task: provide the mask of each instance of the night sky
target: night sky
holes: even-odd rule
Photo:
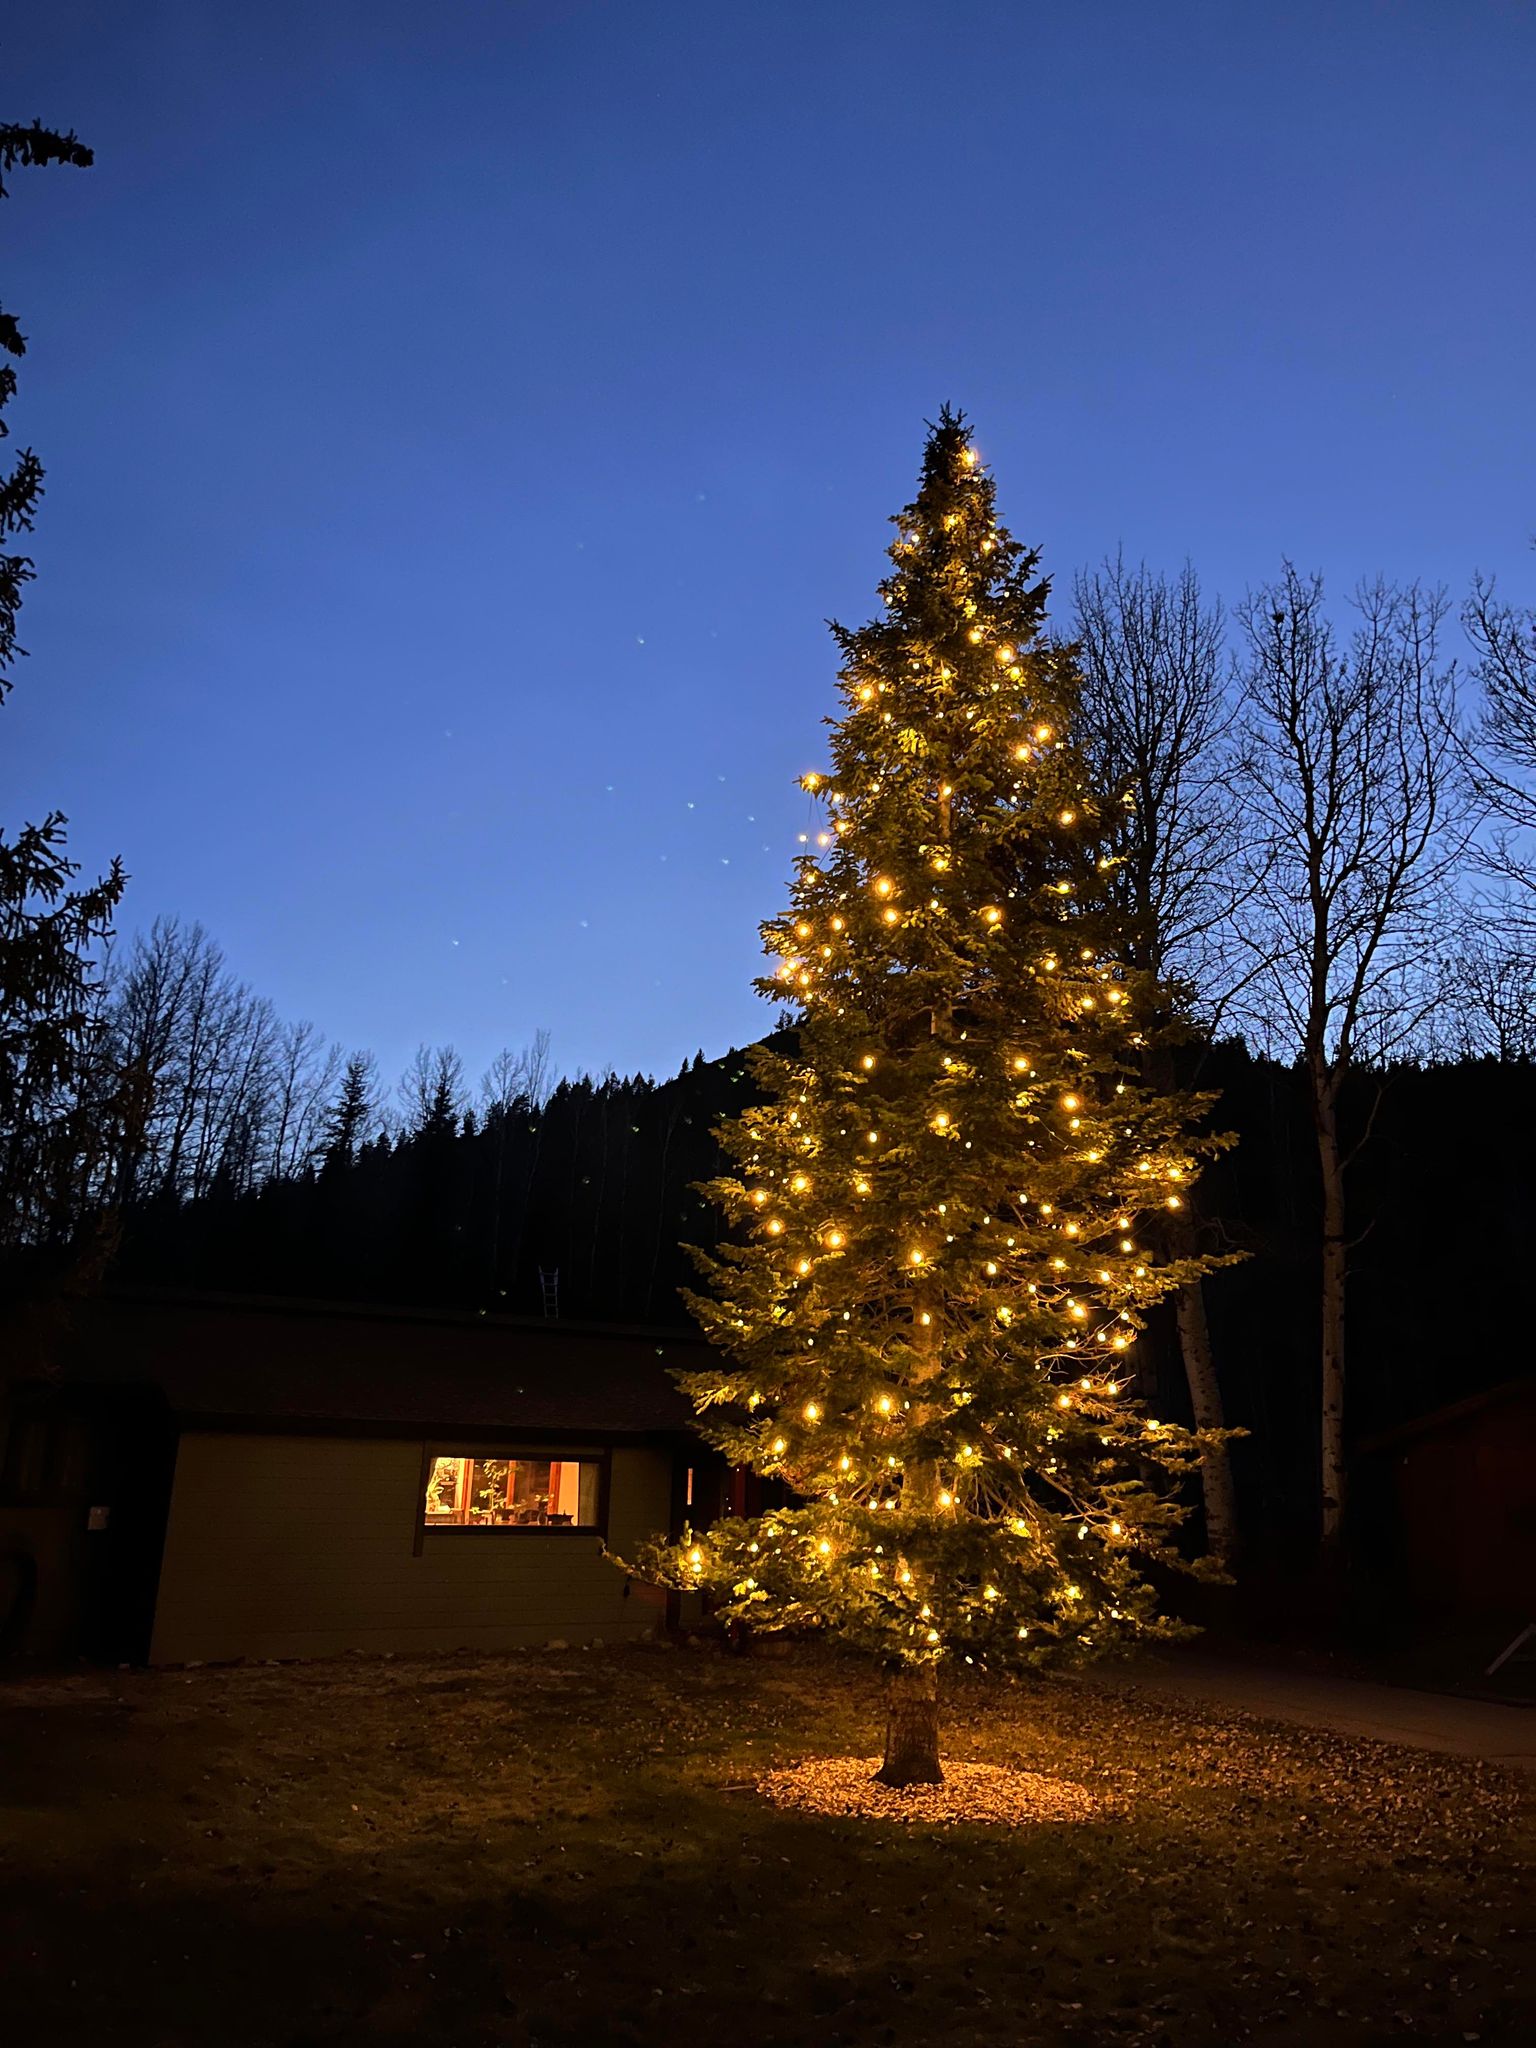
[[[924,426],[946,399],[970,411],[1009,523],[1060,579],[1118,546],[1233,597],[1289,554],[1340,587],[1376,569],[1463,587],[1477,566],[1528,598],[1536,581],[1536,408],[1533,404],[1536,9],[1517,0],[1054,4],[871,0],[591,4],[13,0],[0,49],[7,116],[74,127],[98,152],[92,172],[18,172],[3,214],[6,298],[32,342],[10,421],[49,468],[15,696],[0,717],[0,818],[62,806],[87,864],[121,851],[132,877],[124,930],[167,912],[204,921],[255,988],[396,1072],[418,1040],[456,1042],[471,1070],[547,1025],[560,1067],[665,1070],[765,1030],[773,1012],[751,993],[758,919],[779,909],[836,669],[824,619],[869,616],[890,514],[911,494]]]

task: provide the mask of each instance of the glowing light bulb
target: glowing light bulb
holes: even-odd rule
[[[785,1439],[781,1436],[772,1440],[771,1449],[774,1455],[782,1455],[787,1447]]]
[[[875,1058],[872,1054],[865,1054],[861,1060],[861,1066],[865,1071],[869,1071],[873,1069],[876,1063]]]
[[[1079,1098],[1071,1093],[1061,1097],[1061,1107],[1069,1112],[1077,1110],[1080,1106]]]
[[[803,1411],[805,1418],[808,1422],[814,1423],[820,1420],[821,1411],[817,1403],[811,1401],[806,1404]]]
[[[770,1235],[777,1235],[782,1233],[784,1226],[782,1221],[776,1217],[768,1221],[767,1228]]]
[[[841,1248],[845,1242],[845,1234],[838,1230],[833,1230],[828,1233],[826,1241],[830,1248],[835,1249]]]
[[[1059,816],[1059,822],[1064,826],[1070,826],[1075,822],[1076,814],[1072,809],[1062,810]]]
[[[890,879],[884,876],[876,878],[873,884],[874,891],[877,895],[884,896],[890,895],[894,885]]]
[[[1037,741],[1043,743],[1049,742],[1052,737],[1052,729],[1047,725],[1042,724],[1035,727],[1034,736]]]

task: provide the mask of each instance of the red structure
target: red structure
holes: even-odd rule
[[[1394,1525],[1396,1563],[1407,1598],[1422,1611],[1536,1618],[1536,1379],[1513,1381],[1406,1423],[1369,1441],[1361,1449],[1377,1466]]]

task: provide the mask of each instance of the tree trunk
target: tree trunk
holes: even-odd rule
[[[1201,1283],[1197,1278],[1178,1290],[1175,1300],[1177,1330],[1196,1426],[1204,1430],[1224,1427],[1224,1408],[1214,1360]],[[1229,1445],[1225,1440],[1205,1450],[1202,1460],[1202,1484],[1208,1549],[1218,1562],[1228,1566],[1235,1557],[1238,1537],[1234,1488]]]
[[[1344,1169],[1338,1141],[1336,1091],[1330,1080],[1315,1090],[1315,1111],[1321,1173],[1323,1217],[1321,1293],[1321,1425],[1320,1466],[1322,1505],[1321,1538],[1325,1556],[1336,1553],[1342,1539],[1347,1483],[1344,1448],[1344,1423],[1347,1248],[1345,1214]]]
[[[1196,1427],[1220,1431],[1225,1425],[1224,1409],[1201,1282],[1197,1277],[1178,1290],[1174,1302],[1178,1340]],[[1203,1453],[1201,1475],[1208,1550],[1222,1566],[1232,1564],[1239,1542],[1230,1446],[1224,1441]],[[1190,1204],[1164,1224],[1166,1251],[1176,1260],[1196,1258],[1200,1249],[1197,1206]],[[1171,1048],[1161,1042],[1144,1055],[1143,1072],[1150,1086],[1162,1094],[1172,1093],[1178,1084]],[[1153,970],[1161,977],[1161,961],[1152,961]]]
[[[887,1699],[888,1714],[884,1761],[874,1780],[891,1788],[944,1783],[939,1757],[937,1671],[933,1663],[898,1667],[889,1675]]]

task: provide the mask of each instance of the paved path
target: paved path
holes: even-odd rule
[[[1134,1676],[1139,1683],[1289,1722],[1536,1770],[1536,1710],[1337,1677],[1304,1674],[1198,1658],[1138,1666]]]

